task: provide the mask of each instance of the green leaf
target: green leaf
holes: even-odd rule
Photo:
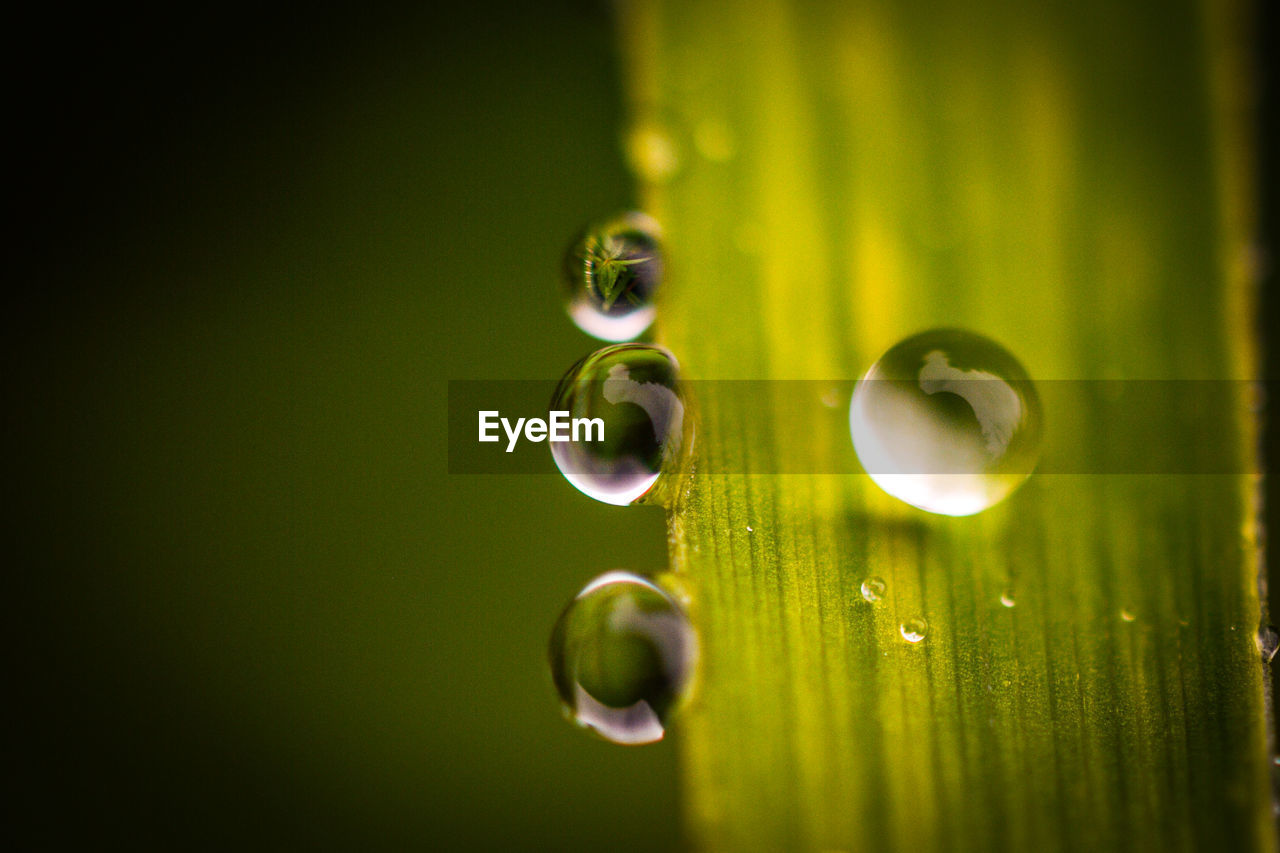
[[[1264,673],[1257,647],[1259,560],[1255,475],[1038,474],[1006,502],[971,518],[934,517],[893,500],[864,476],[758,474],[851,455],[846,409],[749,406],[724,393],[700,398],[697,458],[669,513],[671,564],[688,588],[704,651],[700,689],[679,723],[689,829],[696,844],[714,849],[1085,850],[1274,850]],[[1077,5],[834,3],[655,0],[630,4],[620,22],[632,109],[676,117],[663,130],[680,148],[678,173],[642,187],[645,208],[663,223],[671,272],[661,291],[657,334],[693,379],[855,380],[891,344],[931,326],[964,326],[1002,342],[1041,380],[1246,379],[1255,375],[1251,284],[1239,264],[1252,229],[1249,129],[1236,109],[1242,80],[1236,5],[1095,2]],[[1047,457],[1101,472],[1124,449],[1154,442],[1179,455],[1200,452],[1172,409],[1122,425],[1102,422],[1102,385],[1082,383],[1076,406],[1046,405]],[[1244,404],[1222,410],[1219,436],[1241,472],[1257,471],[1254,416]],[[904,643],[898,626],[914,616],[929,621],[924,642]],[[883,601],[866,603],[858,585],[872,575],[887,580]]]

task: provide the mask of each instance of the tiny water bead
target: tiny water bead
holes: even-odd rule
[[[1133,623],[1136,619],[1136,615],[1128,609],[1122,609],[1120,612],[1120,618],[1127,623]]]
[[[1015,358],[996,342],[962,329],[939,329],[915,335],[890,348],[857,383],[850,406],[850,426],[854,447],[864,469],[883,490],[909,504],[934,513],[956,516],[972,515],[1004,499],[1028,477],[1039,458],[1042,421],[1040,400],[1027,374]]]
[[[567,290],[567,311],[575,323],[586,333],[606,341],[626,341],[637,337],[652,324],[655,314],[653,297],[662,280],[663,268],[660,225],[649,216],[636,212],[628,212],[587,228],[571,245],[564,258],[564,278]]]
[[[598,420],[603,429],[573,436],[571,441],[551,443],[552,458],[564,477],[579,491],[602,502],[622,506],[634,503],[653,488],[664,469],[673,470],[689,443],[684,403],[678,380],[679,368],[674,356],[664,349],[646,344],[621,344],[602,348],[571,367],[558,385],[550,405],[551,411],[568,411],[570,419]]]
[[[1000,603],[1007,608],[1012,608],[1016,605],[1016,601],[1014,594],[1011,590],[1006,590],[1000,597]]]
[[[924,640],[928,630],[928,625],[926,620],[921,617],[917,617],[904,621],[900,626],[900,634],[905,641],[912,644],[917,644]]]
[[[870,577],[862,581],[860,588],[861,594],[864,600],[872,603],[879,600],[884,597],[887,587],[886,583],[882,578],[876,577]]]
[[[549,648],[550,670],[566,719],[618,744],[643,744],[662,740],[669,717],[685,697],[699,655],[696,635],[681,607],[666,593],[650,581],[628,572],[611,570],[588,583],[566,607],[553,628]]]

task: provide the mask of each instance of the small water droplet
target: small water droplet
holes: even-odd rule
[[[707,119],[698,123],[694,131],[694,144],[701,155],[709,161],[722,163],[733,159],[737,149],[736,140],[732,131],[726,123],[717,119]]]
[[[551,442],[551,451],[557,468],[574,487],[596,500],[615,505],[630,505],[654,488],[663,470],[677,469],[681,455],[690,443],[676,360],[666,349],[644,344],[621,344],[602,348],[571,367],[558,386],[551,402],[551,411],[566,411],[570,420],[587,419],[598,422],[567,441]]]
[[[842,402],[842,396],[841,389],[837,386],[832,386],[823,391],[820,399],[823,405],[828,408],[834,409],[839,408]]]
[[[874,602],[883,598],[886,592],[887,587],[886,583],[882,578],[876,577],[870,577],[862,581],[860,588],[862,597],[868,602]]]
[[[900,633],[903,639],[909,643],[915,644],[920,642],[925,638],[928,628],[926,620],[920,617],[916,617],[903,622],[900,626]]]
[[[1000,603],[1007,608],[1015,607],[1016,601],[1012,590],[1006,590],[1000,597]]]
[[[746,530],[749,534],[754,532],[754,528],[752,526],[748,525],[746,526]]]
[[[1267,625],[1260,628],[1256,638],[1258,648],[1265,663],[1269,663],[1274,660],[1280,647],[1280,634],[1274,626]]]
[[[628,127],[623,137],[623,151],[626,164],[640,180],[654,184],[666,184],[680,171],[682,157],[680,148],[667,123],[654,114],[640,118]]]
[[[1122,609],[1120,612],[1120,618],[1127,623],[1131,623],[1135,621],[1136,617],[1135,615],[1127,609]]]
[[[698,655],[696,634],[681,608],[672,598],[648,580],[627,572],[611,571],[594,579],[567,605],[553,628],[549,649],[550,671],[567,719],[613,742],[623,744],[642,744],[662,740],[669,717],[686,695]]]
[[[566,252],[563,264],[567,298],[566,309],[576,325],[586,333],[606,341],[626,341],[637,337],[651,325],[655,316],[653,297],[664,275],[660,224],[643,213],[627,212],[589,227],[583,231]]]
[[[971,332],[955,329],[939,329],[915,335],[890,348],[867,372],[854,389],[850,409],[850,425],[854,446],[863,468],[882,489],[909,504],[939,514],[962,516],[982,511],[1005,498],[1027,479],[1039,459],[1042,417],[1039,397],[1021,364],[999,344]]]

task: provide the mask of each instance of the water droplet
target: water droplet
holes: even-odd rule
[[[567,288],[567,311],[575,323],[586,333],[606,341],[626,341],[637,337],[652,324],[655,314],[653,297],[661,282],[663,270],[660,225],[649,216],[636,212],[628,212],[589,227],[572,243],[564,258],[564,277]]]
[[[700,154],[710,162],[727,162],[735,156],[737,148],[736,140],[728,125],[718,119],[707,119],[699,122],[694,131],[694,144]]]
[[[1137,616],[1127,609],[1122,609],[1120,612],[1120,618],[1127,623],[1133,623]]]
[[[915,644],[920,642],[924,639],[928,629],[927,623],[925,619],[920,617],[916,617],[903,622],[900,626],[900,633],[903,639],[909,643]]]
[[[653,114],[640,118],[628,127],[623,137],[623,153],[627,165],[640,180],[655,184],[663,184],[671,180],[679,171],[681,164],[680,148],[666,123]]]
[[[698,656],[697,637],[683,611],[674,600],[653,583],[629,572],[611,571],[594,579],[568,604],[553,628],[549,649],[551,674],[567,719],[617,744],[642,744],[662,740],[669,717],[685,697]]]
[[[1016,601],[1012,590],[1006,590],[1000,597],[1000,603],[1007,608],[1015,607]]]
[[[862,581],[860,589],[862,597],[868,602],[874,602],[883,598],[886,592],[887,587],[886,583],[882,578],[876,577],[870,577]]]
[[[749,534],[754,532],[754,528],[752,526],[748,525],[746,526],[746,530]]]
[[[678,363],[666,349],[644,344],[621,344],[602,348],[571,367],[557,387],[550,406],[552,411],[568,411],[570,420],[589,419],[595,424],[570,440],[550,443],[557,468],[575,488],[602,502],[621,506],[633,503],[654,488],[662,471],[675,469],[689,441],[684,404],[678,382]]]
[[[863,468],[882,489],[907,503],[931,512],[956,516],[974,514],[1004,499],[1029,476],[1039,457],[1042,415],[1039,398],[1022,366],[1004,348],[989,339],[964,330],[942,329],[915,335],[892,347],[870,368],[855,389],[849,411],[853,444]]]
[[[1275,658],[1280,647],[1280,634],[1274,626],[1269,625],[1260,628],[1256,638],[1257,645],[1263,659],[1264,663],[1269,663]]]

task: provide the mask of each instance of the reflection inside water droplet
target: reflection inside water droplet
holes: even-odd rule
[[[903,639],[909,643],[915,644],[920,642],[925,638],[928,628],[926,620],[921,617],[917,617],[904,621],[900,626],[900,633]]]
[[[882,578],[876,577],[870,577],[862,581],[860,588],[862,597],[868,602],[874,602],[883,598],[887,588],[886,582]]]
[[[671,597],[645,578],[626,572],[613,570],[592,580],[566,607],[552,631],[549,649],[551,673],[567,719],[613,742],[623,744],[644,744],[663,739],[668,718],[685,696],[698,658],[697,637],[683,611]]]
[[[668,350],[644,344],[623,344],[602,348],[573,366],[561,381],[550,404],[553,411],[568,411],[570,420],[582,418],[600,422],[601,429],[566,442],[551,442],[553,460],[566,479],[583,493],[608,504],[629,505],[652,490],[663,470],[674,470],[687,446],[685,409],[678,381],[678,364]]]
[[[1134,622],[1136,618],[1136,615],[1127,609],[1122,609],[1120,612],[1120,618],[1124,621],[1128,623]]]
[[[1007,608],[1011,608],[1015,606],[1016,602],[1012,590],[1006,590],[1000,597],[1000,603]]]
[[[883,490],[910,504],[935,513],[958,516],[976,513],[1002,500],[1027,478],[1038,460],[1042,417],[1039,399],[1024,369],[1006,350],[991,340],[964,330],[942,329],[915,335],[890,348],[868,371],[854,390],[850,408],[850,426],[855,450],[864,469]]]
[[[567,250],[564,260],[564,279],[567,291],[567,311],[577,326],[588,334],[606,341],[626,341],[637,337],[651,325],[655,316],[653,297],[663,277],[663,258],[661,246],[661,228],[655,220],[642,213],[629,212],[597,224],[585,230]]]

